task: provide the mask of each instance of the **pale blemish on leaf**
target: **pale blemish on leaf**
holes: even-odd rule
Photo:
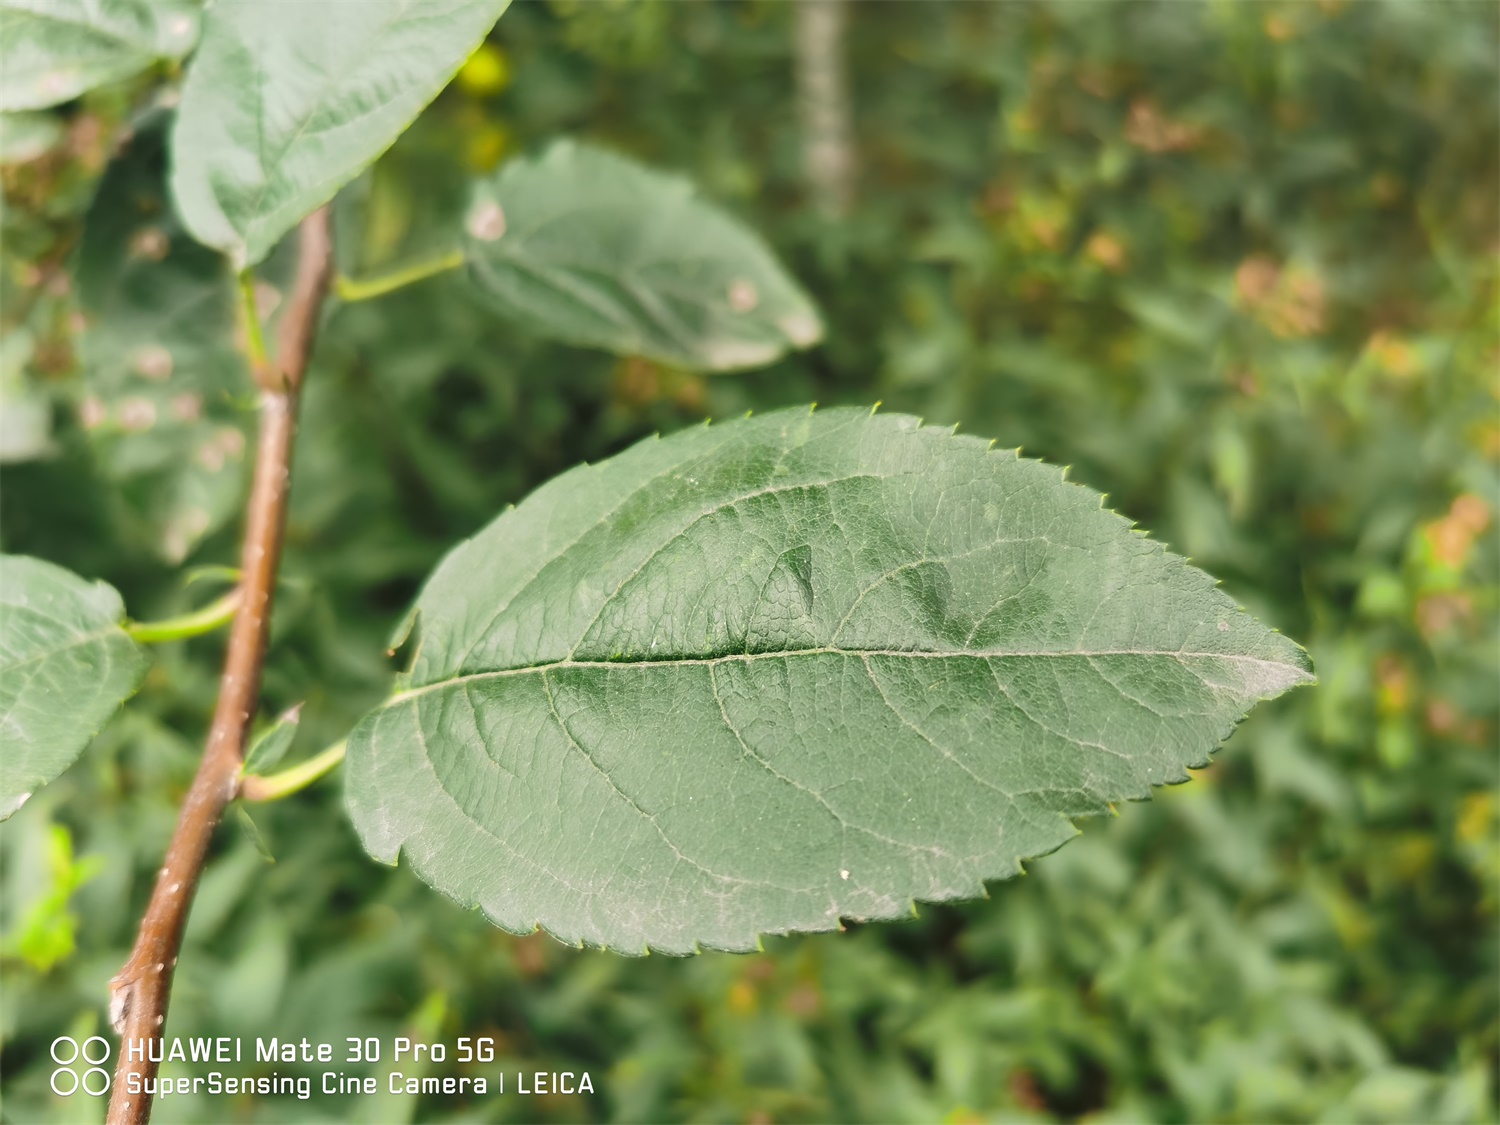
[[[128,253],[130,257],[143,260],[157,262],[164,260],[170,249],[170,241],[165,232],[156,227],[143,227],[130,238]]]
[[[759,304],[759,294],[753,283],[744,279],[737,279],[730,286],[728,296],[731,307],[738,312],[750,312]]]
[[[498,202],[486,201],[475,207],[471,212],[466,222],[466,230],[471,237],[482,242],[493,242],[501,238],[506,230],[506,222],[504,212]]]
[[[169,379],[173,370],[173,358],[171,352],[161,345],[154,344],[141,348],[133,357],[132,368],[140,377],[159,382]]]
[[[157,412],[155,403],[143,397],[132,396],[120,401],[118,420],[121,428],[127,432],[139,432],[151,429],[156,424]]]

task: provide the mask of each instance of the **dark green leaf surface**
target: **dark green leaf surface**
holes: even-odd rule
[[[1060,470],[898,415],[796,410],[688,431],[562,475],[446,557],[418,600],[420,648],[401,690],[349,738],[348,804],[367,850],[390,863],[402,852],[428,882],[514,931],[539,923],[562,939],[626,950],[753,949],[761,932],[834,929],[840,917],[893,918],[914,901],[970,897],[1075,835],[1069,819],[1187,778],[1254,703],[1312,678],[1303,650],[1246,615],[1204,575],[1102,508],[1099,494],[1064,482]]]
[[[474,280],[504,312],[529,329],[565,341],[703,370],[727,370],[769,363],[791,347],[806,347],[821,339],[822,325],[815,307],[755,233],[698,196],[689,181],[646,169],[622,157],[570,142],[558,142],[538,158],[513,161],[476,187],[467,225],[467,255]]]
[[[125,612],[118,592],[102,582],[91,583],[49,562],[22,556],[0,556],[0,820],[10,817],[37,788],[58,776],[74,761],[122,701],[134,693],[147,668],[147,658],[119,626]]]
[[[198,34],[198,6],[178,0],[0,0],[0,110],[43,108],[70,100],[94,87],[135,74],[162,57],[180,57],[192,48]]]
[[[267,4],[250,0],[221,0],[206,14],[203,41],[188,74],[175,127],[172,189],[180,215],[196,238],[229,254],[238,267],[263,260],[281,236],[379,156],[444,86],[501,15],[509,0],[366,0],[356,3]]]
[[[168,561],[176,563],[233,516],[243,500],[250,414],[244,405],[253,384],[235,340],[237,318],[235,285],[222,256],[193,242],[172,215],[163,197],[164,137],[158,129],[138,134],[107,170],[97,202],[87,215],[77,259],[78,297],[83,316],[79,351],[84,375],[79,410],[100,468],[122,486],[123,509],[136,536]]]

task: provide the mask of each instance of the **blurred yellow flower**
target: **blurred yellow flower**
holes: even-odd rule
[[[491,96],[505,89],[511,82],[511,69],[507,58],[502,49],[491,43],[485,42],[478,47],[460,69],[457,75],[457,83],[462,90],[475,97]]]

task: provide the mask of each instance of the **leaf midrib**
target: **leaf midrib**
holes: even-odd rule
[[[277,168],[285,163],[288,155],[308,131],[317,115],[326,107],[334,95],[345,89],[348,79],[370,63],[371,53],[367,51],[351,52],[349,64],[334,78],[324,82],[305,115],[275,156],[274,163]],[[257,154],[263,175],[243,231],[239,232],[241,245],[248,248],[253,223],[262,223],[277,210],[264,206],[274,178],[274,167],[265,161],[263,151]],[[403,5],[389,19],[370,31],[364,40],[368,44],[378,44],[416,12],[411,6]],[[356,122],[374,117],[388,110],[400,98],[390,98],[357,116],[336,124],[337,128],[343,129]],[[265,101],[263,97],[257,100],[256,108],[258,132],[263,138]],[[318,189],[319,194],[330,177],[325,176]],[[429,99],[419,104],[417,112],[428,103]],[[487,28],[479,38],[480,43],[488,32]],[[264,92],[264,80],[258,92]],[[262,72],[256,76],[263,79],[266,75]]]
[[[276,167],[284,164],[288,153],[301,139],[319,112],[323,109],[333,92],[339,91],[351,75],[369,63],[369,53],[362,51],[351,51],[347,65],[334,77],[325,79],[302,116],[271,162],[266,161],[263,145],[265,133],[265,90],[267,74],[259,65],[260,60],[252,54],[252,61],[257,64],[258,96],[255,105],[257,136],[263,142],[258,147],[257,157],[262,175],[252,204],[248,210],[249,218],[242,232],[238,232],[242,246],[248,246],[251,224],[262,220],[275,209],[262,209],[274,178],[273,163]],[[376,42],[406,15],[407,9],[401,8],[387,20],[371,30],[365,42]],[[385,102],[361,116],[368,117],[380,112],[390,102]]]
[[[751,663],[761,660],[826,655],[866,658],[874,656],[922,659],[1003,659],[1094,658],[1120,656],[1173,659],[1180,662],[1189,659],[1213,659],[1295,671],[1301,681],[1312,680],[1311,675],[1293,663],[1253,656],[1206,651],[1139,649],[1047,650],[952,650],[869,649],[819,646],[809,648],[748,653],[730,653],[709,657],[679,657],[646,659],[580,660],[567,658],[511,668],[490,670],[449,677],[393,694],[383,705],[389,707],[443,688],[480,681],[569,669],[625,669],[667,667],[712,667],[732,662]]]

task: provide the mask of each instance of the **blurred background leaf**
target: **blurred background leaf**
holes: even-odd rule
[[[498,176],[477,182],[468,213],[464,254],[474,283],[500,313],[524,331],[689,368],[718,371],[765,365],[790,348],[805,348],[819,341],[823,330],[815,308],[754,233],[700,198],[687,180],[661,174],[597,148],[559,140],[537,158],[511,161]]]
[[[193,49],[198,33],[197,5],[183,0],[5,0],[0,5],[0,108],[7,110],[39,109],[67,102],[97,86],[141,72],[159,58],[178,58]]]

